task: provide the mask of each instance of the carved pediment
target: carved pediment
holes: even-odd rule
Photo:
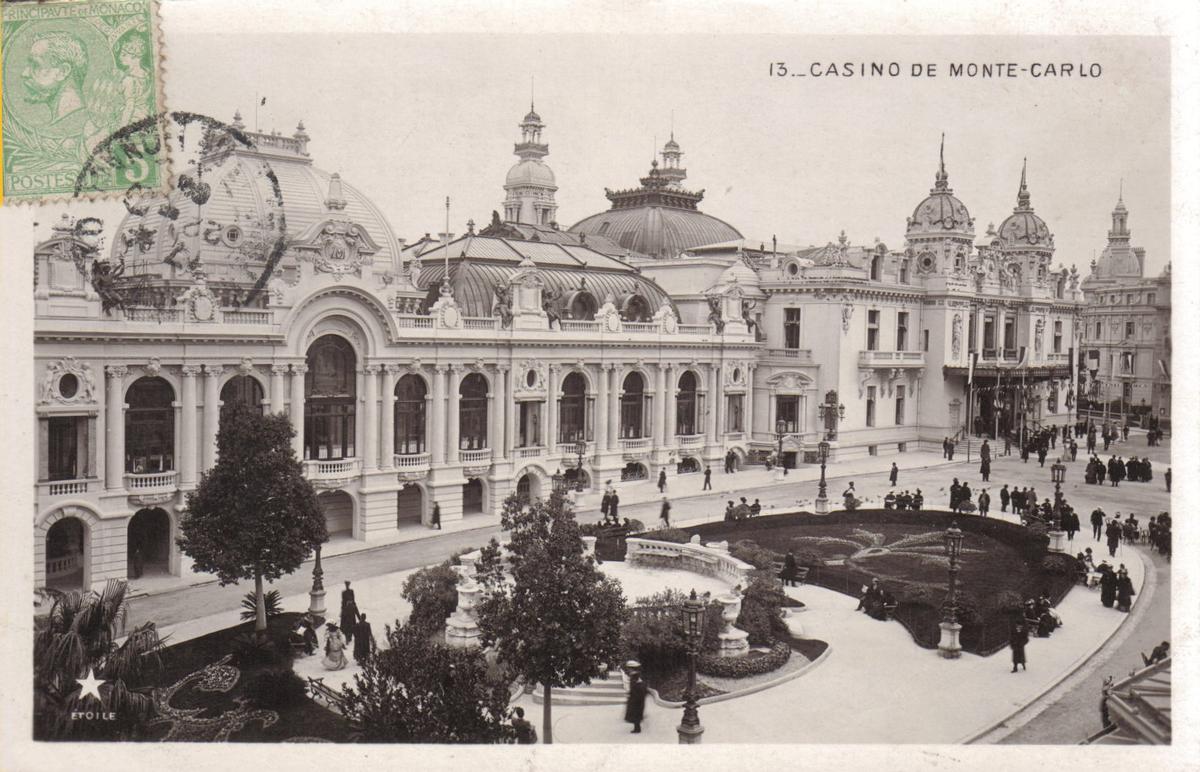
[[[368,265],[380,248],[363,227],[349,220],[327,219],[311,226],[300,235],[293,247],[302,259],[310,261],[316,271],[332,275],[336,279],[351,273],[361,275],[363,266]]]
[[[777,392],[802,391],[813,388],[812,379],[799,371],[783,371],[770,376],[766,381],[768,387]]]

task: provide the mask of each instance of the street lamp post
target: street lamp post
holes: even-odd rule
[[[585,440],[579,439],[576,444],[577,459],[576,492],[580,493],[584,490],[583,481],[583,458],[587,449],[587,445]]]
[[[777,442],[777,451],[776,458],[777,466],[775,476],[777,480],[782,480],[787,475],[787,471],[783,457],[783,441],[787,432],[787,424],[785,420],[778,419],[775,427]]]
[[[310,593],[310,603],[309,614],[313,617],[315,625],[320,625],[324,618],[326,612],[325,605],[325,590],[323,584],[323,570],[321,564],[321,544],[315,546],[315,560],[313,572],[313,581]]]
[[[689,597],[683,601],[683,610],[689,662],[688,677],[682,722],[677,728],[679,744],[700,744],[704,729],[700,723],[696,693],[696,660],[701,639],[705,605],[693,589]]]
[[[822,515],[829,513],[829,503],[827,495],[826,472],[826,465],[830,448],[829,441],[823,440],[818,443],[818,458],[820,465],[820,473],[819,489],[815,506],[816,514]]]
[[[945,602],[943,620],[940,625],[941,631],[941,639],[938,646],[939,655],[945,658],[958,658],[962,652],[959,637],[961,627],[957,619],[957,574],[960,569],[959,563],[964,535],[954,521],[944,535],[946,554],[949,558],[948,577],[948,593]]]
[[[839,421],[845,418],[845,406],[838,401],[838,395],[836,390],[830,390],[826,395],[824,403],[818,405],[819,414],[823,420],[826,434],[825,439],[831,441],[837,439],[837,426]]]

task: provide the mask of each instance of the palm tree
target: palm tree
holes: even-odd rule
[[[102,590],[50,591],[55,600],[49,614],[36,625],[34,654],[36,735],[40,739],[83,739],[83,735],[126,736],[153,710],[150,680],[162,667],[160,655],[164,646],[153,623],[149,622],[137,627],[120,640],[128,614],[127,583],[121,580],[109,580]],[[99,705],[92,699],[83,699],[77,679],[87,678],[92,671],[103,683]],[[74,711],[98,711],[115,714],[115,721],[77,722],[72,717]]]

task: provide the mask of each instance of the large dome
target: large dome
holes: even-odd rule
[[[625,209],[615,209],[587,217],[569,228],[571,232],[602,236],[631,251],[654,257],[673,257],[690,248],[744,238],[737,229],[720,219],[695,210],[677,209],[660,206],[644,206]]]
[[[948,232],[971,232],[973,228],[972,220],[965,205],[947,190],[935,190],[917,206],[908,222],[907,235],[928,234],[940,234]]]
[[[522,160],[511,168],[507,175],[505,183],[506,187],[511,186],[529,185],[554,186],[556,182],[554,174],[548,165],[538,160]]]
[[[1031,211],[1016,211],[1005,219],[997,229],[997,238],[1003,246],[1017,247],[1036,246],[1052,246],[1052,237],[1044,220]]]

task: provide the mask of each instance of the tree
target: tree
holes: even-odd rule
[[[514,734],[507,720],[508,687],[504,679],[489,677],[487,661],[479,648],[455,648],[430,640],[427,630],[415,625],[386,627],[387,648],[380,648],[365,661],[361,673],[354,675],[354,687],[343,686],[339,708],[353,726],[358,739],[364,742],[410,743],[495,743],[511,740]]]
[[[141,720],[152,713],[151,682],[161,668],[162,643],[153,623],[146,623],[133,630],[118,644],[127,617],[126,582],[110,579],[101,591],[53,592],[55,597],[49,614],[37,624],[34,647],[35,719],[35,737],[42,739],[104,737],[115,739],[129,736]],[[105,682],[100,689],[100,708],[116,715],[114,722],[75,722],[71,716],[77,711],[97,711],[97,704],[83,698],[81,686],[77,681],[90,675]]]
[[[202,476],[198,488],[187,496],[188,515],[181,524],[180,550],[194,559],[193,571],[215,573],[221,585],[254,578],[257,612],[254,629],[259,637],[265,637],[267,627],[263,583],[295,571],[314,550],[328,538],[325,522],[314,488],[302,475],[302,468],[291,448],[293,429],[285,415],[264,415],[246,405],[236,404],[223,413],[217,438],[219,457],[217,464]]]
[[[620,657],[621,628],[629,615],[619,583],[599,572],[593,559],[584,555],[579,526],[562,492],[554,492],[549,500],[536,499],[527,503],[513,494],[503,503],[501,525],[512,537],[503,549],[507,552],[507,569],[500,558],[500,547],[494,540],[482,553],[480,578],[484,587],[481,601],[476,608],[484,645],[494,645],[501,661],[528,683],[541,683],[544,690],[543,717],[543,742],[552,743],[551,710],[551,688],[571,688],[602,674]]]

